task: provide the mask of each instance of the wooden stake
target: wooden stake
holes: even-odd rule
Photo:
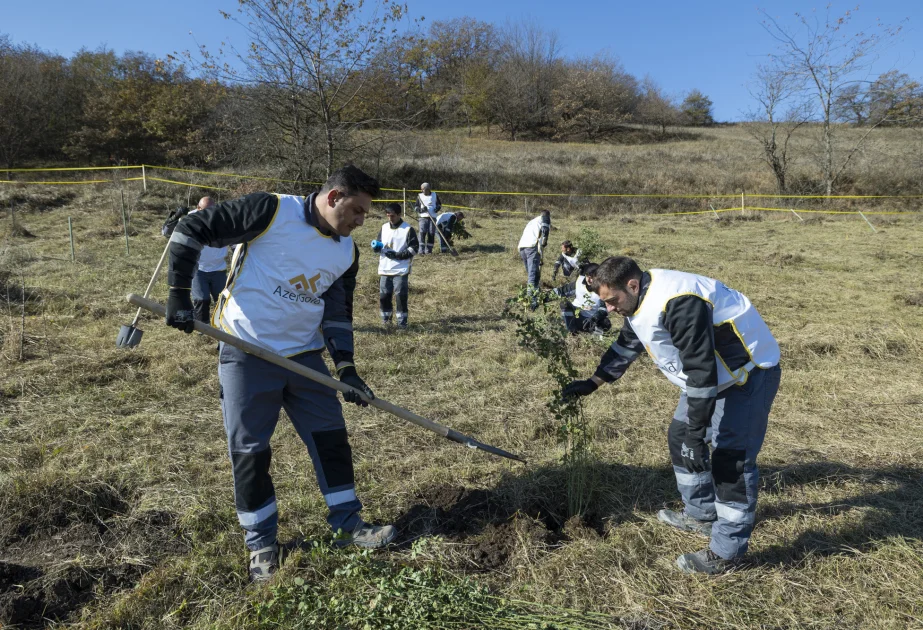
[[[406,213],[406,209],[407,197],[406,188],[403,188],[403,192],[402,213],[402,217],[407,214]]]
[[[125,213],[124,198],[124,192],[120,190],[121,204],[121,214],[123,223],[123,227],[125,239],[126,250],[126,254],[130,255],[129,239],[128,235],[127,222]]]
[[[874,233],[878,233],[876,229],[871,223],[865,215],[860,211],[858,213],[866,222]]]
[[[709,204],[710,209],[712,209],[712,210],[715,215],[716,219],[720,219],[720,217],[716,210],[714,209],[713,205]]]
[[[142,173],[143,189],[146,193],[147,190],[146,175],[145,165],[142,164],[141,169],[142,167]]]
[[[68,226],[70,242],[71,258],[73,263],[75,260],[75,251],[73,230],[72,225],[72,221],[71,217],[68,217]]]
[[[790,209],[791,212],[803,222],[804,220],[799,214],[792,209]]]

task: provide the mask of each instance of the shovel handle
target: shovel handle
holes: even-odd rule
[[[309,368],[264,348],[233,336],[202,322],[194,321],[196,331],[244,351],[324,385],[341,392],[356,392],[370,405],[445,437],[449,436],[451,429],[380,398],[369,399],[365,394],[329,376]],[[135,294],[128,294],[127,301],[164,318],[166,310],[164,306],[156,302]]]
[[[157,278],[165,260],[170,246],[170,241],[168,240],[163,252],[142,297],[147,298],[150,294],[150,292]],[[143,307],[139,307],[137,312],[131,325],[132,329],[136,326],[141,314]]]

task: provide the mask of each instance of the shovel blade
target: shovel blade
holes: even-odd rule
[[[121,348],[132,348],[139,345],[143,334],[142,330],[133,326],[121,325],[116,341],[116,347]]]

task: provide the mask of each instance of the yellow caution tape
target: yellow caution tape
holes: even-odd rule
[[[794,209],[798,213],[838,214],[860,214],[859,210],[824,210],[802,209]],[[864,210],[860,212],[867,215],[881,215],[904,214],[920,214],[913,211],[866,211]],[[746,210],[770,211],[791,212],[793,209],[787,208],[751,207],[746,205]],[[740,210],[740,208],[735,209]]]
[[[155,181],[190,187],[214,190],[230,191],[231,189],[227,188],[208,186],[166,179],[149,176],[146,179],[150,181]]]
[[[143,165],[149,169],[154,169],[192,173],[228,177],[275,182],[304,184],[315,185],[323,185],[323,182],[311,182],[295,180],[286,180],[282,179],[238,174],[217,172],[212,172],[197,170],[149,165]]]
[[[113,170],[136,169],[143,168],[139,165],[137,166],[131,165],[129,166],[106,166],[84,167],[69,167],[47,168],[35,168],[13,169],[0,169],[1,170],[7,172],[41,172],[64,171],[75,171],[98,170]]]
[[[112,183],[112,180],[98,180],[76,181],[24,181],[0,180],[0,183],[8,184],[27,185],[79,185]]]

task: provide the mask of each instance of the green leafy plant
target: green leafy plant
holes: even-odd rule
[[[591,446],[592,438],[580,397],[565,399],[562,395],[563,389],[578,376],[571,359],[566,342],[569,334],[559,314],[558,299],[553,293],[539,292],[530,287],[524,287],[517,296],[508,300],[504,312],[505,316],[517,322],[516,334],[520,345],[534,352],[545,361],[547,374],[555,381],[555,388],[551,391],[546,407],[559,424],[557,433],[559,441],[564,447],[563,463],[566,469],[568,506],[568,516],[582,516],[591,502],[592,487],[590,473],[592,457]],[[538,308],[533,312],[530,306],[537,302]]]
[[[599,262],[606,257],[608,248],[603,241],[599,232],[594,229],[586,227],[582,227],[574,241],[575,247],[581,251],[582,258],[594,262]]]

